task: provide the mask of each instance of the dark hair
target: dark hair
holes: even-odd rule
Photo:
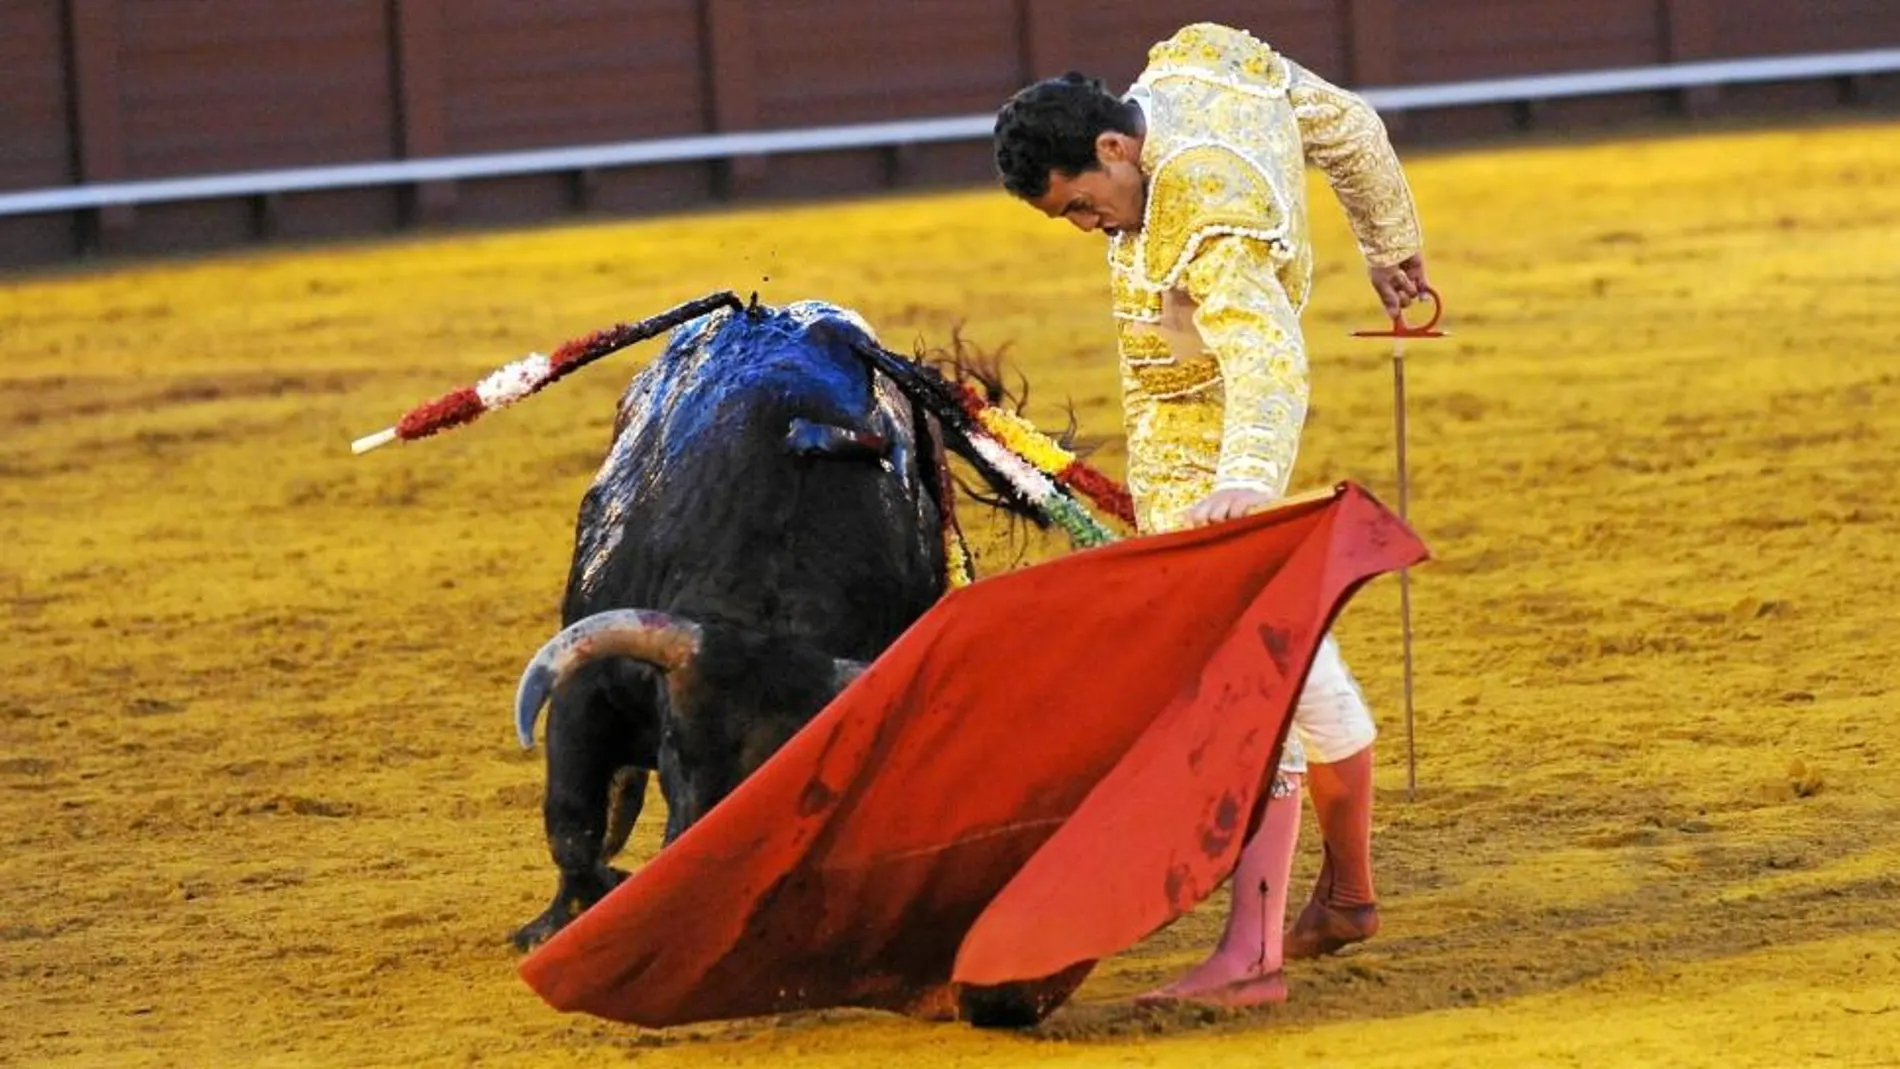
[[[1059,76],[1045,79],[1019,90],[999,109],[994,130],[995,164],[1006,190],[1028,201],[1046,195],[1052,170],[1069,178],[1098,166],[1096,139],[1108,129],[1131,135],[1141,132],[1135,108],[1109,91],[1103,80],[1072,71]]]

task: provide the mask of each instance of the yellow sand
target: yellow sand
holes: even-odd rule
[[[1225,896],[1098,970],[1076,1001],[1028,1037],[843,1012],[652,1033],[549,1011],[515,976],[506,937],[552,890],[537,813],[542,755],[515,747],[507,709],[522,661],[556,624],[575,506],[605,443],[613,398],[655,345],[616,358],[515,409],[439,439],[353,459],[346,446],[411,405],[526,352],[723,287],[856,305],[896,348],[945,344],[958,320],[979,346],[1007,343],[1032,382],[1030,415],[1052,426],[1065,399],[1119,472],[1119,432],[1101,245],[988,192],[14,279],[0,289],[0,621],[0,1061],[36,1065],[1183,1065],[1888,1065],[1900,1063],[1900,663],[1896,662],[1900,376],[1893,303],[1900,290],[1900,126],[1866,126],[1419,158],[1411,166],[1454,336],[1410,351],[1414,519],[1438,558],[1416,575],[1419,797],[1406,802],[1395,579],[1379,580],[1352,604],[1341,636],[1383,722],[1377,852],[1386,931],[1355,954],[1293,968],[1287,1007],[1235,1015],[1136,1012],[1127,997],[1195,961],[1218,927]],[[1318,391],[1300,487],[1353,477],[1393,495],[1390,373],[1385,346],[1343,337],[1378,320],[1337,209],[1317,182],[1323,276],[1307,320]],[[1295,904],[1318,853],[1309,817]],[[655,849],[657,802],[639,828],[636,854]]]

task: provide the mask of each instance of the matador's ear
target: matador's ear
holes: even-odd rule
[[[1129,135],[1113,129],[1103,131],[1097,138],[1095,144],[1098,160],[1102,164],[1134,162],[1138,156],[1134,139]]]

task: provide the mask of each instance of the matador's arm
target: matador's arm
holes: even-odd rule
[[[1205,346],[1219,361],[1224,395],[1223,433],[1214,489],[1250,489],[1284,497],[1292,471],[1309,398],[1307,365],[1296,312],[1274,270],[1275,261],[1266,241],[1229,233],[1205,240],[1182,276],[1183,286],[1197,305],[1193,320]]]
[[[1378,113],[1361,97],[1284,58],[1289,75],[1289,98],[1297,119],[1307,161],[1324,173],[1344,209],[1368,265],[1386,268],[1422,252],[1422,238],[1416,208],[1404,173]]]

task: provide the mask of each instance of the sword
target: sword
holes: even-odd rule
[[[1435,328],[1444,310],[1438,293],[1429,287],[1420,287],[1420,297],[1429,299],[1433,309],[1431,319],[1420,327],[1407,324],[1402,313],[1393,314],[1390,329],[1353,331],[1353,337],[1387,337],[1392,339],[1392,356],[1398,499],[1398,512],[1402,521],[1409,523],[1409,488],[1406,447],[1406,407],[1404,369],[1406,339],[1444,337],[1448,333]],[[1399,570],[1403,663],[1403,687],[1407,760],[1407,800],[1416,800],[1416,756],[1414,722],[1414,673],[1409,568]]]

